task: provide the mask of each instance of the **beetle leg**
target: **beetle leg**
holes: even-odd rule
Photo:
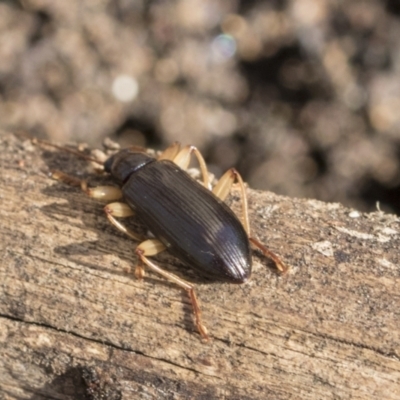
[[[135,241],[139,241],[143,240],[143,236],[136,233],[126,227],[114,217],[124,218],[129,217],[134,215],[134,213],[130,207],[126,203],[114,202],[116,203],[111,203],[105,206],[104,208],[107,218],[111,224],[115,226],[119,230],[126,234]]]
[[[158,158],[158,160],[160,160],[167,159],[172,161],[180,151],[181,147],[179,142],[175,142],[167,148],[162,152]]]
[[[222,200],[225,200],[236,180],[238,182],[240,189],[242,201],[242,215],[243,225],[251,243],[259,249],[260,249],[265,256],[273,260],[278,270],[283,274],[287,272],[288,268],[279,257],[265,246],[256,238],[251,236],[249,219],[248,214],[248,206],[246,193],[244,183],[239,173],[233,168],[225,173],[220,179],[217,184],[213,189],[213,193]]]
[[[51,171],[51,175],[54,179],[59,180],[72,186],[80,187],[87,195],[93,198],[100,200],[109,201],[113,201],[118,200],[122,198],[122,191],[118,187],[110,186],[101,186],[90,188],[89,189],[87,185],[87,181],[78,179],[63,172],[57,170],[55,171]]]
[[[139,261],[135,269],[135,273],[134,271],[135,276],[138,280],[142,280],[145,277],[144,266],[142,261],[139,257]]]
[[[283,274],[287,273],[287,272],[289,268],[276,254],[271,251],[258,240],[257,238],[253,237],[249,237],[250,242],[254,245],[267,257],[274,261],[275,264],[280,273]]]
[[[107,201],[113,201],[121,199],[123,197],[122,192],[119,187],[111,186],[99,186],[91,188],[88,188],[86,181],[81,181],[81,189],[90,197],[94,198],[98,200]]]
[[[222,176],[216,185],[213,189],[212,192],[223,201],[224,201],[230,192],[233,185],[236,180],[239,184],[241,194],[242,206],[242,222],[246,232],[250,237],[250,226],[248,214],[248,210],[247,197],[245,188],[244,183],[242,179],[240,174],[233,168],[231,168]]]
[[[165,250],[166,248],[161,242],[156,239],[148,239],[139,244],[135,250],[135,253],[138,254],[138,250],[136,250],[140,247],[140,251],[144,251],[147,255],[152,256],[150,255],[155,255]],[[139,257],[139,262],[135,270],[135,275],[137,279],[143,279],[145,275],[144,268],[144,263],[141,257]]]
[[[87,182],[66,174],[60,171],[52,171],[52,177],[58,180],[60,180],[70,185],[80,187],[89,196],[96,199],[109,201],[121,199],[122,193],[119,188],[111,186],[101,186],[90,188],[87,187]],[[103,208],[110,223],[136,241],[140,241],[144,239],[141,235],[137,234],[119,222],[115,217],[129,217],[135,215],[131,209],[127,204],[114,202],[107,205]]]
[[[209,180],[208,172],[205,161],[199,150],[194,146],[189,145],[181,149],[172,160],[174,163],[184,170],[186,170],[190,163],[190,159],[193,153],[195,155],[198,161],[202,175],[203,179],[203,183],[205,187],[211,190],[211,186]]]
[[[77,187],[81,187],[82,182],[83,181],[73,176],[66,174],[65,173],[58,170],[51,170],[50,175],[53,179],[61,181],[71,186]]]
[[[196,326],[200,334],[203,338],[208,340],[209,338],[206,327],[202,324],[200,307],[195,293],[193,285],[192,285],[179,277],[162,269],[146,257],[154,255],[162,251],[166,248],[161,242],[155,239],[150,239],[143,242],[136,248],[135,252],[138,256],[141,262],[155,272],[167,279],[175,283],[180,287],[188,292],[191,302],[196,322]]]

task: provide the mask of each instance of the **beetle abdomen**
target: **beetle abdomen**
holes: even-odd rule
[[[167,248],[170,252],[189,264],[203,272],[212,274],[220,280],[240,283],[246,281],[251,273],[251,258],[249,241],[241,223],[229,207],[171,161],[164,160],[150,163],[133,173],[122,188],[125,200],[130,206],[136,210],[138,216],[150,230]]]

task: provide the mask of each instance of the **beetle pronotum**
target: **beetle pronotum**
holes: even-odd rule
[[[103,164],[76,151],[64,148],[45,141],[36,140],[36,142],[65,150],[102,165],[118,183],[120,187],[106,186],[88,188],[87,183],[58,171],[52,173],[54,178],[79,186],[91,197],[111,202],[104,207],[108,220],[119,230],[141,243],[134,249],[139,261],[134,274],[139,278],[144,276],[144,266],[175,283],[189,293],[197,328],[203,338],[208,339],[208,333],[202,321],[200,307],[192,284],[177,276],[162,269],[148,258],[166,250],[186,263],[220,281],[235,283],[243,283],[250,277],[252,264],[250,244],[261,250],[264,255],[272,259],[280,272],[285,273],[287,268],[280,258],[251,236],[245,187],[240,174],[233,168],[227,171],[212,189],[210,184],[206,164],[200,152],[193,146],[182,147],[176,142],[155,158],[150,156],[142,150],[134,149],[121,150],[112,156]],[[136,215],[155,237],[145,239],[125,226],[116,218],[125,218]],[[233,212],[224,202],[235,182],[240,188],[242,207],[242,222]],[[192,155],[196,155],[202,175],[202,183],[195,180],[186,173]],[[125,202],[116,202],[123,198]]]

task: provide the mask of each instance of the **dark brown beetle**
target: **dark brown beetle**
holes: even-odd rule
[[[212,189],[209,183],[208,172],[203,158],[198,150],[192,146],[181,148],[179,144],[175,143],[164,151],[158,158],[151,157],[143,151],[129,149],[121,150],[109,158],[104,164],[104,169],[120,184],[121,190],[115,187],[100,187],[88,189],[85,181],[79,181],[60,172],[53,173],[53,177],[72,183],[79,184],[88,195],[94,198],[114,201],[123,198],[126,203],[114,202],[105,207],[106,214],[111,223],[134,239],[142,242],[135,249],[140,261],[135,276],[144,277],[143,264],[188,291],[192,304],[198,330],[203,337],[208,339],[207,331],[201,320],[200,308],[192,285],[179,277],[160,268],[148,258],[166,249],[181,260],[216,280],[234,283],[243,283],[250,277],[252,263],[250,243],[256,246],[267,256],[274,260],[279,270],[284,273],[287,269],[283,262],[256,239],[250,236],[250,230],[245,189],[242,179],[235,169],[228,170]],[[117,220],[118,217],[128,217],[135,214],[156,238],[146,240],[132,232]],[[239,183],[243,206],[243,223],[224,202],[234,182]],[[202,184],[189,176],[184,170],[188,167],[192,153],[198,158],[203,180]]]

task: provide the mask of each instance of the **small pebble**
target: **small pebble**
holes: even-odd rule
[[[349,214],[349,217],[352,218],[359,218],[361,214],[360,213],[360,212],[353,210],[355,211],[351,211]]]

